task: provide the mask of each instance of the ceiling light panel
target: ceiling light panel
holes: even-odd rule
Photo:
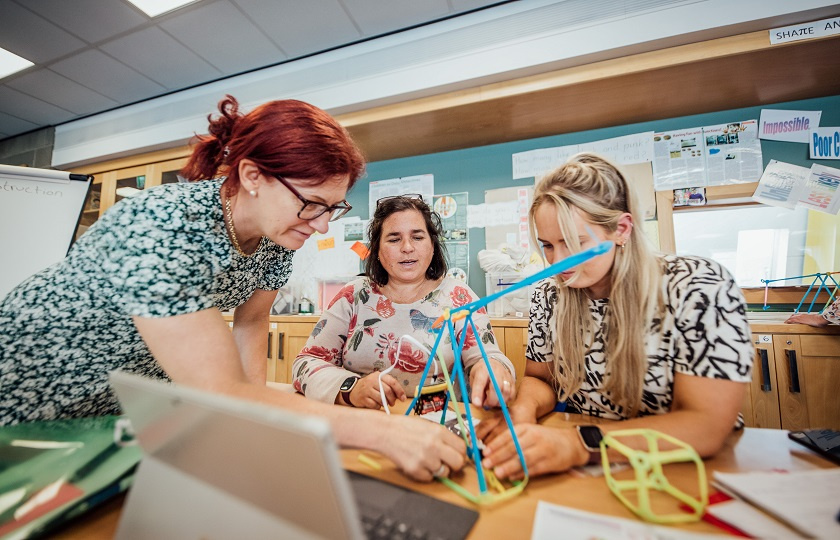
[[[151,17],[155,17],[164,13],[169,12],[195,2],[199,0],[127,0],[131,3]]]

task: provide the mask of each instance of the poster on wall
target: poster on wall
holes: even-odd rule
[[[795,209],[801,193],[805,188],[806,180],[810,173],[808,168],[774,160],[770,160],[752,197],[756,202],[789,209]]]
[[[840,211],[840,169],[817,164],[813,164],[800,197],[798,204],[808,209],[835,215]]]
[[[756,182],[762,176],[763,164],[762,154],[758,132],[758,124],[756,119],[704,127],[703,131],[706,149],[705,156],[706,177],[708,186]]]
[[[809,111],[762,109],[759,124],[759,139],[804,143],[808,144],[810,130],[819,126],[822,111]]]
[[[377,201],[386,197],[410,194],[420,194],[427,203],[432,202],[434,191],[434,176],[431,174],[424,174],[370,182],[369,187],[369,217],[373,217]]]
[[[810,155],[811,159],[829,159],[833,160],[840,159],[840,127],[824,127],[813,129],[810,133]]]
[[[706,163],[704,155],[706,146],[701,127],[664,132],[654,133],[653,137],[654,155],[653,166],[655,191],[661,191],[692,187],[703,187],[707,185],[706,174]]]
[[[453,275],[466,277],[469,273],[469,248],[468,225],[468,192],[435,195],[433,199],[432,208],[440,217],[443,230],[443,241],[447,250],[449,268]]]
[[[619,165],[649,162],[654,159],[653,132],[644,132],[573,145],[533,150],[512,154],[513,179],[534,177],[537,181],[542,176],[564,163],[572,156],[580,152],[588,152],[597,154]]]

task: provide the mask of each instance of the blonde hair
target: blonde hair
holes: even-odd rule
[[[640,227],[633,227],[623,248],[614,248],[615,258],[610,273],[611,288],[609,305],[605,320],[605,378],[603,391],[615,403],[624,408],[628,417],[635,416],[641,406],[643,384],[648,365],[645,340],[654,317],[662,315],[664,308],[664,292],[661,285],[662,268],[657,256]],[[553,205],[557,212],[558,224],[568,247],[573,253],[581,250],[579,235],[574,223],[574,209],[578,209],[587,220],[611,233],[615,232],[623,215],[629,212],[635,225],[642,223],[634,191],[618,168],[596,154],[583,153],[572,157],[563,165],[545,176],[536,187],[534,200],[529,212],[529,224],[534,245],[538,244],[535,217],[537,209],[546,204]],[[554,277],[556,293],[553,372],[557,387],[558,398],[569,397],[579,390],[586,376],[585,356],[596,330],[584,289],[569,287],[580,274],[575,274],[567,285],[558,277]]]

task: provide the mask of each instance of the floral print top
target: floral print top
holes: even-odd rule
[[[667,413],[672,407],[675,373],[748,383],[751,379],[754,353],[743,295],[732,277],[719,263],[703,258],[666,255],[661,258],[664,270],[662,285],[666,294],[665,317],[653,320],[646,339],[648,366],[644,384],[640,416]],[[609,308],[609,299],[588,300],[594,329],[585,358],[586,374],[584,383],[574,395],[560,397],[567,399],[567,411],[614,420],[627,419],[626,412],[603,392],[603,386],[610,363],[622,360],[607,357],[605,353],[605,321]],[[554,318],[556,291],[553,279],[540,281],[535,290],[531,305],[529,329],[529,344],[526,351],[526,360],[541,362],[553,362]]]
[[[255,289],[276,290],[288,280],[293,252],[264,238],[255,254],[245,258],[235,251],[226,232],[219,194],[222,183],[218,179],[191,183],[177,183],[151,188],[112,207],[78,240],[65,259],[26,280],[8,294],[0,304],[0,425],[39,420],[113,414],[121,411],[108,385],[107,372],[118,369],[157,378],[167,378],[133,325],[131,317],[169,317],[212,308],[229,311],[245,302]]]
[[[421,300],[408,304],[393,303],[366,277],[349,282],[331,301],[293,365],[293,383],[296,390],[311,398],[330,403],[334,403],[342,382],[352,375],[366,375],[396,365],[389,373],[403,385],[408,396],[414,396],[428,356],[407,340],[403,340],[397,356],[399,338],[407,333],[431,350],[437,334],[432,332],[432,325],[445,308],[460,307],[475,300],[477,296],[465,283],[452,278],[444,278],[438,287]],[[511,362],[499,349],[485,309],[481,308],[473,314],[472,318],[478,331],[478,336],[488,356],[503,363],[513,375],[514,370]],[[469,327],[461,357],[466,372],[483,359],[474,332]],[[438,348],[451,372],[454,356],[449,336],[445,333]],[[464,329],[464,319],[455,322],[456,339],[460,340]],[[433,366],[429,372],[430,377],[434,372]]]

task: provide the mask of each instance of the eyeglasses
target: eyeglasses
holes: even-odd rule
[[[317,218],[325,213],[330,212],[330,216],[329,221],[334,221],[340,218],[349,212],[353,208],[345,200],[338,204],[330,206],[323,203],[306,199],[284,178],[280,176],[274,175],[277,180],[291,191],[303,204],[297,215],[300,219],[309,221]]]
[[[388,196],[380,198],[376,202],[377,207],[383,202],[390,200],[397,199],[417,199],[424,203],[423,195],[416,193],[406,194]]]

